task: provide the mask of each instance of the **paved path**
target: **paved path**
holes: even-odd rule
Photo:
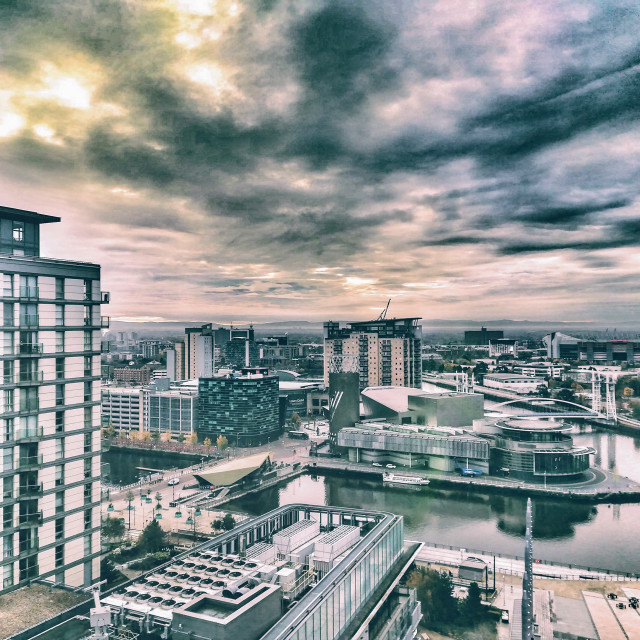
[[[593,622],[599,636],[603,640],[628,640],[607,600],[603,594],[587,591],[582,591],[583,596]]]

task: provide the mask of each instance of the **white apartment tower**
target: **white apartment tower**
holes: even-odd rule
[[[108,302],[109,295],[100,289],[100,267],[94,264],[39,257],[40,225],[61,221],[56,217],[0,206],[0,280],[2,288],[2,318],[0,348],[2,367],[0,399],[0,482],[2,486],[0,542],[0,594],[19,587],[36,578],[76,587],[87,586],[99,579],[100,548],[100,385],[101,328],[108,327],[108,319],[100,316],[100,304]]]
[[[324,376],[325,386],[329,386],[329,365],[333,357],[352,356],[357,357],[361,390],[367,387],[388,386],[421,387],[421,354],[422,330],[418,322],[420,318],[395,318],[349,323],[345,329],[336,322],[324,322]]]

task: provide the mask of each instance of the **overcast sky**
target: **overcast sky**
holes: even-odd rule
[[[62,216],[62,223],[44,228],[43,255],[101,262],[105,289],[112,292],[111,317],[180,320],[366,319],[375,316],[391,297],[390,316],[414,315],[426,318],[592,320],[611,325],[634,320],[639,313],[640,231],[637,202],[640,185],[640,17],[638,1],[571,0],[373,0],[330,2],[319,0],[4,0],[0,5],[0,204]]]

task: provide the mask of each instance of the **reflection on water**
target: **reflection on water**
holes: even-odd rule
[[[102,477],[104,481],[113,484],[124,485],[134,483],[141,477],[149,475],[150,471],[145,471],[137,468],[163,470],[186,467],[200,461],[200,457],[148,452],[142,453],[134,451],[113,448],[102,453],[102,463],[108,463],[106,476]]]
[[[498,553],[522,555],[526,497],[490,495],[452,490],[439,490],[429,487],[417,492],[400,487],[385,487],[380,480],[364,479],[352,476],[316,476],[306,475],[294,479],[279,488],[271,488],[229,503],[226,508],[252,515],[260,514],[282,505],[296,502],[368,508],[396,513],[404,517],[406,538]],[[640,504],[610,505],[594,505],[564,501],[534,499],[534,556],[565,563],[640,573],[640,556],[636,551],[636,532],[640,526]]]

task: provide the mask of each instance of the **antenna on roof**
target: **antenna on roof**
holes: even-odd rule
[[[378,321],[383,320],[385,319],[387,314],[391,299],[389,299],[384,310],[381,313],[376,320]]]

